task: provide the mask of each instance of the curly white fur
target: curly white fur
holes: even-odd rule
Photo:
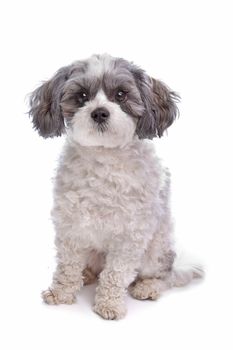
[[[124,148],[84,147],[73,142],[68,139],[61,157],[56,179],[54,195],[55,203],[52,215],[56,230],[56,240],[58,264],[51,290],[44,293],[44,300],[49,303],[72,303],[75,299],[76,293],[83,284],[83,272],[87,266],[95,273],[100,273],[94,310],[105,318],[113,319],[122,317],[125,313],[124,297],[128,286],[133,296],[140,299],[154,298],[162,291],[174,285],[179,285],[185,275],[180,272],[179,276],[172,268],[174,257],[174,251],[172,239],[172,224],[169,206],[169,188],[170,176],[168,170],[163,168],[154,150],[152,141],[140,140],[136,137]],[[189,277],[187,283],[193,276],[192,269],[188,271]]]

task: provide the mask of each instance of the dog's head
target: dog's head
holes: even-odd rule
[[[163,83],[148,76],[143,70],[131,63],[121,58],[114,58],[108,55],[95,55],[86,60],[75,62],[69,66],[61,68],[55,75],[32,93],[30,100],[31,109],[29,113],[32,118],[34,126],[44,138],[58,136],[65,132],[75,141],[84,146],[122,147],[133,139],[135,133],[141,138],[161,137],[166,129],[172,124],[178,113],[176,103],[179,99],[178,95],[173,92]]]

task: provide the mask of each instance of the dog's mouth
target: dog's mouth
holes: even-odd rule
[[[95,136],[96,134],[101,135],[103,135],[110,131],[109,127],[109,123],[107,122],[103,122],[105,123],[96,124],[98,123],[92,123],[92,124],[91,128],[89,132],[91,133],[89,134]]]
[[[108,129],[108,122],[106,121],[107,122],[98,123],[96,126],[96,128],[99,133],[103,133],[107,131]]]

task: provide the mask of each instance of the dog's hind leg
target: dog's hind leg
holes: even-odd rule
[[[201,266],[197,264],[189,263],[182,261],[181,257],[177,258],[172,245],[167,236],[165,240],[164,232],[161,231],[161,233],[157,233],[148,248],[143,259],[141,268],[136,280],[129,286],[129,292],[134,298],[143,300],[148,299],[154,300],[158,298],[161,293],[170,288],[175,287],[181,287],[187,285],[194,278],[199,278],[203,277],[203,270]]]
[[[142,259],[141,266],[136,280],[128,288],[130,293],[134,298],[141,299],[157,299],[162,292],[172,287],[178,287],[186,285],[194,278],[199,278],[203,276],[203,270],[201,266],[197,264],[191,264],[181,260],[180,258],[177,259],[174,251],[173,236],[173,223],[169,207],[169,180],[160,195],[161,204],[160,217],[158,218],[158,225],[157,229],[154,233],[153,237],[148,246]]]
[[[159,297],[162,292],[169,288],[169,286],[165,280],[162,280],[154,277],[154,278],[139,277],[128,288],[130,295],[136,299],[143,300],[149,299],[151,300],[155,300]]]
[[[174,264],[171,270],[164,275],[160,278],[154,277],[145,277],[141,276],[136,279],[129,287],[129,292],[131,296],[137,299],[142,300],[148,299],[155,300],[159,297],[161,293],[170,288],[175,287],[181,287],[186,285],[191,282],[192,279],[197,278],[201,278],[204,276],[204,272],[202,266],[197,264],[186,264],[180,265],[180,258]]]
[[[158,221],[159,222],[157,230],[155,231],[152,239],[149,243],[147,248],[143,256],[139,272],[136,281],[129,287],[129,291],[132,296],[138,299],[157,299],[162,292],[170,287],[169,277],[171,273],[175,256],[172,237],[173,231],[173,225],[169,209],[166,210],[163,215]]]

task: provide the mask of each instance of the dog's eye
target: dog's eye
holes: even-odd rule
[[[87,92],[83,90],[84,91],[80,91],[77,96],[78,102],[82,105],[89,100]]]
[[[118,102],[123,102],[125,101],[127,97],[127,93],[126,92],[122,90],[118,90],[116,93],[115,97]]]

